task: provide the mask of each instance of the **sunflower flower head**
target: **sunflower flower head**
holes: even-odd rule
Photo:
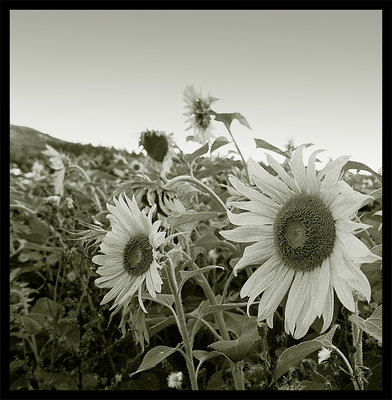
[[[170,134],[166,134],[164,131],[152,130],[147,130],[142,132],[140,136],[139,144],[143,146],[151,160],[152,160],[154,169],[159,170],[165,173],[170,170],[172,163],[172,139]]]
[[[185,122],[190,123],[190,126],[185,130],[194,129],[194,139],[198,142],[202,144],[206,143],[212,137],[211,110],[211,104],[215,102],[217,99],[210,96],[204,97],[202,96],[201,92],[197,92],[195,88],[191,85],[186,87],[183,93],[186,105],[185,107],[186,111],[184,115],[190,117]]]
[[[272,157],[267,155],[268,162],[277,175],[273,176],[251,158],[248,163],[248,173],[255,187],[250,187],[231,175],[229,180],[238,196],[245,197],[247,201],[231,201],[230,205],[245,212],[237,213],[228,212],[230,222],[238,227],[221,233],[224,238],[241,243],[254,243],[247,246],[233,271],[235,275],[243,268],[252,265],[258,267],[243,286],[240,293],[241,297],[248,296],[248,309],[258,296],[262,294],[258,307],[258,321],[266,320],[268,325],[272,328],[274,312],[288,293],[285,309],[285,331],[298,339],[304,336],[317,317],[323,317],[322,333],[331,325],[333,313],[334,292],[346,308],[354,313],[356,293],[360,293],[369,302],[371,293],[369,282],[360,269],[361,263],[379,260],[354,233],[369,226],[351,220],[364,202],[369,196],[356,192],[340,178],[342,169],[349,157],[343,156],[331,161],[318,173],[315,167],[316,157],[320,150],[313,152],[306,167],[303,161],[303,145],[293,152],[289,163],[291,175]]]
[[[111,228],[102,241],[100,249],[103,254],[94,256],[92,261],[100,266],[96,272],[101,276],[94,281],[99,288],[111,288],[101,301],[102,305],[115,300],[110,310],[122,306],[126,307],[135,293],[137,292],[140,306],[144,312],[147,312],[142,301],[142,292],[145,287],[152,297],[156,298],[156,293],[160,293],[162,282],[159,272],[160,268],[159,262],[161,255],[158,247],[164,242],[165,232],[158,232],[160,221],[152,222],[152,216],[156,207],[151,208],[148,213],[144,210],[140,211],[135,199],[130,200],[124,193],[117,200],[114,196],[114,206],[107,203],[107,207],[110,212],[107,216],[111,223]]]

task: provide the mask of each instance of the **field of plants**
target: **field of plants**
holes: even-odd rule
[[[311,144],[296,146],[291,141],[283,150],[258,138],[255,145],[268,153],[268,163],[245,160],[234,142],[238,154],[217,152],[234,140],[231,134],[235,122],[251,128],[241,113],[220,114],[213,111],[214,97],[204,97],[189,86],[184,93],[189,126],[194,132],[187,138],[201,145],[195,152],[186,155],[174,142],[172,135],[156,130],[147,130],[139,135],[144,151],[138,155],[112,149],[54,143],[29,157],[13,157],[11,145],[10,195],[10,390],[382,390],[382,176],[359,161],[341,157],[320,168],[316,151],[305,161],[301,152]],[[228,136],[212,137],[211,125],[227,130]],[[274,160],[274,153],[286,158],[282,164]]]

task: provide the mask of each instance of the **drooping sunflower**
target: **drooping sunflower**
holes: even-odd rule
[[[143,146],[151,160],[153,168],[159,171],[164,174],[169,171],[172,165],[173,149],[172,150],[173,144],[172,135],[167,133],[163,131],[155,130],[150,130],[146,129],[148,130],[142,132],[140,136],[139,144]]]
[[[183,92],[184,96],[184,100],[186,104],[185,109],[187,110],[183,115],[190,117],[184,122],[190,122],[190,126],[185,129],[188,130],[192,128],[194,129],[194,140],[200,143],[204,144],[209,141],[212,136],[211,111],[211,104],[217,100],[217,99],[210,96],[206,97],[202,96],[201,91],[197,92],[195,88],[191,85],[186,87]]]
[[[152,297],[156,298],[156,293],[160,293],[162,282],[159,271],[161,267],[159,263],[160,257],[159,247],[165,240],[165,232],[158,232],[160,224],[159,220],[152,223],[152,216],[155,210],[155,206],[150,209],[148,213],[144,210],[140,211],[135,199],[130,200],[125,193],[117,199],[114,197],[115,206],[107,204],[107,208],[111,212],[107,216],[111,223],[111,229],[104,237],[100,247],[102,254],[94,256],[92,261],[101,266],[96,270],[100,277],[95,280],[95,284],[100,288],[112,288],[101,301],[102,305],[114,300],[113,304],[110,309],[128,304],[133,295],[137,292],[140,306],[147,313],[142,300],[142,291],[144,286]]]
[[[235,214],[228,211],[230,222],[240,227],[220,232],[224,238],[241,243],[256,242],[246,247],[233,272],[236,276],[238,270],[251,265],[259,265],[241,289],[241,297],[249,296],[248,309],[257,297],[262,294],[258,308],[258,320],[265,320],[272,328],[274,312],[288,292],[285,310],[285,330],[297,339],[303,337],[317,316],[323,318],[322,333],[330,326],[333,314],[334,292],[345,307],[351,311],[355,311],[354,291],[360,292],[369,302],[371,293],[369,282],[358,264],[379,260],[354,233],[370,226],[352,221],[357,211],[369,196],[356,192],[340,178],[342,167],[348,162],[349,156],[343,156],[331,161],[320,171],[316,172],[315,163],[317,154],[323,150],[313,151],[306,168],[303,161],[303,145],[293,152],[290,162],[291,177],[273,157],[267,155],[268,162],[278,176],[273,176],[251,158],[248,163],[249,176],[256,186],[251,188],[232,175],[229,180],[238,195],[246,197],[250,201],[232,201],[230,205],[245,212]]]

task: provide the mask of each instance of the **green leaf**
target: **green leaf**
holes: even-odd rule
[[[327,348],[332,346],[332,340],[338,325],[334,325],[327,334],[324,334],[312,340],[303,342],[297,345],[291,347],[285,350],[280,356],[277,362],[275,373],[276,380],[278,379],[292,367],[296,365],[309,355],[315,351],[319,350],[323,347]]]
[[[215,116],[215,121],[219,121],[223,122],[227,129],[230,131],[230,127],[233,120],[235,119],[237,120],[243,125],[250,129],[252,129],[251,128],[245,117],[241,114],[237,112],[233,113],[216,113],[212,114]]]
[[[138,369],[138,370],[128,375],[131,377],[136,374],[143,371],[150,369],[154,367],[172,354],[177,351],[177,348],[173,348],[165,346],[158,346],[147,352],[143,359],[143,360]]]
[[[370,317],[365,320],[358,316],[354,314],[350,315],[349,320],[356,325],[361,329],[371,336],[375,338],[382,345],[382,305],[379,305]]]
[[[370,251],[379,256],[382,257],[382,244],[378,244],[380,245],[377,245],[371,248]]]
[[[222,241],[217,238],[214,234],[211,233],[201,237],[194,242],[194,245],[200,247],[204,248],[207,251],[225,245],[225,242]]]
[[[290,157],[288,153],[283,151],[267,142],[263,140],[258,138],[254,138],[256,144],[256,148],[262,148],[264,149],[273,151],[277,153],[286,157]]]
[[[219,213],[214,211],[208,211],[202,212],[190,211],[179,215],[172,215],[168,217],[167,216],[167,221],[173,228],[179,225],[196,222],[200,221],[214,218],[219,215]]]
[[[361,270],[366,276],[369,281],[371,288],[371,295],[374,301],[379,304],[382,299],[382,267],[379,260],[373,263],[366,263],[361,265]]]
[[[194,152],[190,154],[186,154],[184,157],[185,161],[189,163],[189,164],[195,159],[207,153],[209,149],[209,144],[208,142],[199,148]]]
[[[64,314],[64,307],[61,305],[50,299],[46,297],[41,297],[43,298],[38,299],[32,308],[31,311],[33,313],[41,314],[54,319],[58,318],[62,315]]]
[[[162,330],[171,325],[176,324],[176,320],[173,315],[168,317],[156,318],[149,320],[148,319],[149,324],[148,329],[149,336],[151,337]]]
[[[193,352],[192,353],[195,358],[199,360],[198,370],[199,370],[202,364],[206,361],[212,358],[218,357],[219,356],[223,356],[229,360],[230,360],[224,353],[217,351],[210,351],[212,352],[201,350],[193,350]]]
[[[225,137],[223,136],[219,136],[214,142],[211,147],[210,153],[212,154],[214,151],[223,146],[231,142]]]
[[[382,176],[379,174],[375,172],[375,171],[365,164],[360,162],[352,161],[348,161],[344,167],[343,166],[342,172],[352,169],[354,169],[358,171],[360,170],[364,170],[369,172],[373,174],[374,176],[378,178],[381,183],[382,181]]]
[[[28,236],[29,241],[40,244],[45,243],[48,238],[50,233],[50,229],[47,223],[46,223],[40,219],[35,215],[28,215],[27,218],[29,226],[31,230],[31,235]]]
[[[43,329],[43,325],[42,321],[38,318],[38,319],[34,318],[34,315],[22,315],[21,318],[22,323],[25,329],[27,334],[32,335],[34,335],[38,333]]]
[[[303,380],[305,381],[300,381],[301,390],[326,390],[323,384],[319,382],[315,382],[310,380]]]
[[[225,268],[221,266],[214,265],[210,265],[199,269],[198,270],[188,271],[180,271],[180,273],[182,280],[179,287],[179,291],[181,290],[183,286],[186,281],[193,277],[197,277],[197,276],[218,268],[224,270]]]
[[[257,323],[255,318],[251,318],[244,322],[242,332],[239,338],[234,340],[224,340],[212,343],[209,347],[224,354],[234,362],[238,362],[244,359],[245,355],[246,355],[253,344],[259,339],[259,335],[257,327]]]

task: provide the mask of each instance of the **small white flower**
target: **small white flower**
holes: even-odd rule
[[[168,383],[168,387],[177,389],[181,389],[182,385],[183,373],[181,372],[171,372],[167,379]]]
[[[122,379],[122,375],[120,374],[116,374],[115,377],[115,381],[116,383],[120,383]]]
[[[18,168],[11,168],[10,170],[11,174],[15,175],[16,176],[22,175],[20,174],[22,173],[21,170]]]
[[[64,200],[66,200],[67,207],[70,209],[74,208],[73,199],[68,197]]]
[[[331,354],[331,351],[328,349],[324,347],[322,347],[322,348],[318,353],[318,363],[320,364],[326,361],[330,358]]]
[[[47,202],[57,207],[58,207],[60,203],[61,197],[57,195],[52,195],[54,196],[50,196],[47,198]]]

